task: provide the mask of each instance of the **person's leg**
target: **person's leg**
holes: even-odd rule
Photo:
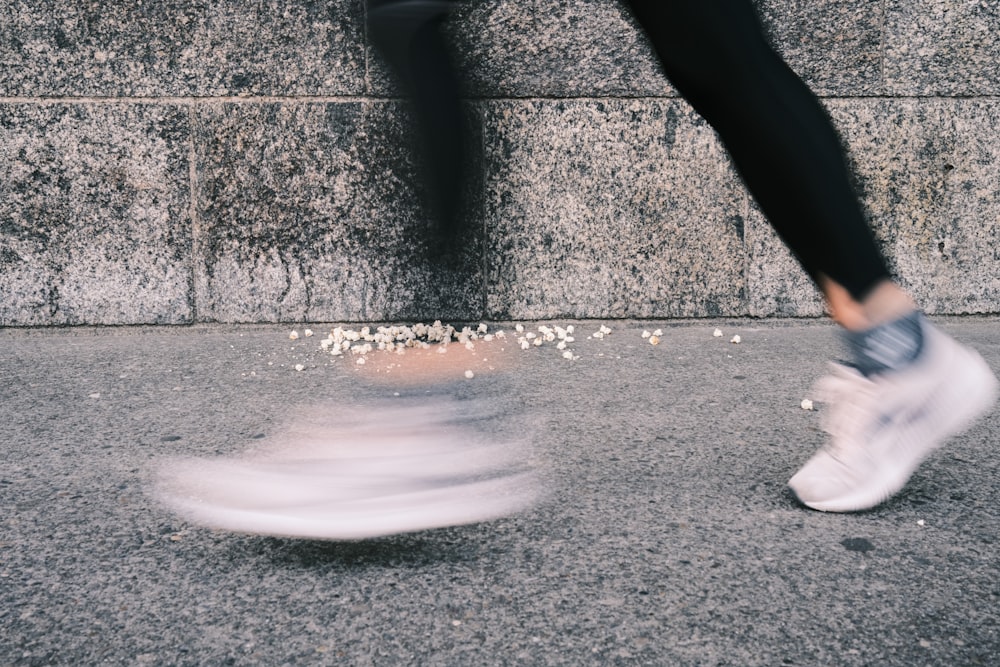
[[[821,284],[823,276],[844,288],[855,301],[861,302],[877,284],[889,279],[889,273],[872,235],[850,181],[840,140],[818,100],[767,43],[749,0],[631,0],[629,4],[654,46],[667,76],[678,90],[717,131],[746,184],[772,225],[814,280]]]
[[[820,510],[849,511],[870,508],[897,492],[926,455],[988,408],[996,396],[996,379],[979,357],[928,325],[907,295],[891,278],[854,192],[840,140],[820,103],[767,43],[750,0],[628,0],[632,10],[649,37],[672,84],[715,129],[764,214],[826,296],[834,318],[847,329],[845,337],[853,353],[856,370],[839,373],[831,411],[832,446],[818,453],[789,483],[801,502]]]
[[[432,241],[438,250],[448,254],[460,245],[463,195],[466,187],[466,171],[468,167],[466,121],[460,103],[460,81],[441,27],[455,4],[454,0],[369,0],[367,8],[367,23],[369,38],[395,76],[411,103],[420,143],[420,160],[424,167],[424,183],[428,190],[429,203],[437,225]]]

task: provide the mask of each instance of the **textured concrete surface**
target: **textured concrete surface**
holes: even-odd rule
[[[535,458],[553,494],[534,511],[489,524],[341,544],[248,537],[198,529],[161,510],[145,493],[149,470],[166,456],[234,454],[267,439],[303,406],[338,407],[391,398],[396,386],[363,383],[350,364],[330,365],[313,338],[290,342],[286,327],[221,327],[36,330],[0,330],[0,659],[3,665],[279,664],[424,665],[996,665],[1000,657],[1000,562],[997,558],[1000,414],[995,412],[925,464],[899,498],[872,512],[837,517],[800,509],[784,492],[784,482],[821,442],[820,414],[798,407],[836,346],[832,327],[790,322],[710,321],[694,323],[610,323],[614,333],[600,342],[586,337],[599,323],[578,321],[578,361],[567,361],[551,346],[517,353],[518,365],[505,373],[461,382],[450,389],[536,426]],[[942,324],[1000,368],[996,318],[967,319]],[[663,341],[655,348],[639,337],[643,326],[663,326]]]
[[[141,3],[119,0],[97,3],[80,0],[52,3],[11,0],[0,5],[0,96],[54,96],[149,97],[235,95],[355,95],[363,93],[365,76],[362,0],[323,0],[303,3],[286,0],[191,2],[180,0]]]
[[[486,266],[489,272],[487,308],[492,317],[673,317],[736,314],[745,311],[743,228],[749,203],[712,130],[680,100],[608,100],[604,101],[532,101],[494,104],[487,120],[487,207],[492,213]]]
[[[157,323],[179,323],[193,320],[189,271],[192,259],[189,177],[190,118],[186,109],[171,105],[121,104],[0,104],[0,324]]]
[[[468,211],[475,233],[464,258],[446,270],[429,267],[424,259],[420,178],[397,91],[365,39],[363,0],[184,3],[30,3],[19,0],[0,5],[0,325],[179,323],[572,315],[581,317],[814,316],[823,312],[817,295],[735,180],[713,136],[662,77],[648,44],[618,0],[486,0],[463,4],[449,26],[458,59],[469,74],[469,114],[483,122],[483,153],[470,168],[483,186]],[[1000,312],[1000,257],[992,248],[1000,218],[997,121],[1000,72],[1000,35],[996,3],[941,0],[898,2],[759,0],[762,22],[788,63],[823,97],[846,141],[870,217],[899,277],[930,313]]]

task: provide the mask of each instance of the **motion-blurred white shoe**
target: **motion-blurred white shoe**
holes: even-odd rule
[[[438,401],[415,403],[399,400],[374,406],[368,410],[311,420],[285,433],[263,451],[237,458],[178,460],[163,466],[158,475],[157,497],[190,521],[210,527],[245,533],[333,540],[359,539],[491,520],[529,508],[540,497],[536,479],[526,462],[526,448],[518,443],[490,442],[482,432],[466,425],[471,418],[456,402]]]
[[[962,431],[990,409],[999,393],[997,379],[982,358],[931,325],[924,325],[924,349],[915,361],[904,369],[866,377],[853,368],[833,364],[833,373],[816,385],[820,397],[828,406],[823,417],[823,427],[831,436],[829,443],[812,457],[789,481],[789,488],[804,505],[821,511],[848,512],[869,509],[883,502],[901,490],[922,461],[948,438]]]

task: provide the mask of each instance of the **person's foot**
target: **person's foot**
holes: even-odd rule
[[[370,410],[302,423],[262,450],[248,456],[216,459],[188,459],[167,464],[159,472],[157,494],[161,501],[194,523],[225,530],[255,534],[318,539],[351,540],[485,521],[526,509],[539,498],[536,477],[525,462],[525,448],[512,443],[488,441],[485,435],[466,424],[477,420],[472,401],[457,403],[442,399],[416,402],[401,399],[373,405]]]
[[[813,456],[788,482],[790,489],[801,503],[816,510],[832,512],[848,512],[870,509],[890,498],[902,489],[920,463],[949,437],[960,432],[990,409],[998,394],[998,380],[981,357],[932,326],[924,324],[924,348],[916,360],[901,370],[884,372],[867,377],[850,367],[833,364],[833,374],[819,382],[820,399],[828,404],[828,413],[823,415],[824,427],[831,436],[830,442]]]

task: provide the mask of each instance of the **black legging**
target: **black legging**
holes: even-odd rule
[[[670,81],[718,133],[747,186],[773,226],[815,282],[824,275],[846,288],[859,301],[889,274],[852,187],[839,138],[818,100],[768,45],[750,0],[625,0],[650,39]],[[436,199],[459,199],[461,173],[448,174],[462,158],[445,156],[461,144],[462,126],[457,92],[442,94],[445,89],[457,91],[456,74],[439,55],[447,52],[439,27],[450,3],[439,0],[370,0],[369,27],[374,42],[413,94],[419,123],[422,119],[426,145],[432,146],[430,184]],[[415,38],[401,48],[399,20],[409,21]],[[379,17],[395,16],[396,24]]]

